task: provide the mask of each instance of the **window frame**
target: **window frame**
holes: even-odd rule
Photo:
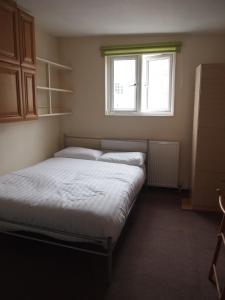
[[[176,56],[176,52],[164,52],[162,53],[157,53],[151,54],[145,53],[134,55],[114,55],[105,57],[105,115],[120,116],[174,116],[175,81]],[[143,55],[156,56],[162,56],[166,57],[166,56],[170,57],[170,62],[171,66],[170,71],[171,71],[170,78],[170,95],[169,99],[170,103],[170,111],[153,111],[145,112],[141,111],[142,104],[143,88],[143,84],[142,80],[143,76],[142,71]],[[127,59],[131,58],[135,58],[136,62],[136,110],[114,110],[113,107],[113,94],[112,89],[113,91],[113,64],[114,60],[123,60],[124,58]]]
[[[131,55],[127,56],[110,56],[110,80],[110,87],[109,85],[110,93],[110,112],[116,113],[121,112],[129,113],[138,112],[138,70],[138,59],[137,55]],[[114,107],[114,61],[116,60],[134,60],[136,64],[135,67],[135,80],[136,87],[135,98],[135,109],[133,110],[115,110]]]

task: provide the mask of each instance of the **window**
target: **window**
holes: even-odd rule
[[[106,56],[106,114],[119,115],[173,115],[174,91],[175,53],[153,53],[148,54]]]
[[[136,77],[137,69],[136,71],[137,66],[135,57],[116,57],[111,58],[112,62],[112,66],[111,91],[112,96],[111,103],[111,109],[114,111],[136,111],[136,97],[137,99],[136,90]]]

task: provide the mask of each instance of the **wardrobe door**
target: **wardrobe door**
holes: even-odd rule
[[[26,68],[22,68],[22,79],[23,93],[24,113],[24,118],[28,120],[35,119],[37,119],[37,112],[36,101],[36,97],[35,70],[33,70]]]
[[[8,62],[18,64],[20,63],[19,42],[18,19],[18,13],[16,5],[13,1],[0,0],[0,26],[1,30],[0,47],[0,61],[4,62]]]
[[[26,13],[20,10],[19,11],[20,37],[21,57],[21,65],[24,67],[35,68],[36,59],[35,54],[35,44],[34,23],[34,18]]]
[[[12,64],[4,63],[0,63],[0,122],[9,121],[18,121],[23,119],[22,97],[21,92],[21,72],[20,67]]]

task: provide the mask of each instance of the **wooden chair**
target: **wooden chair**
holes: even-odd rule
[[[209,280],[216,286],[219,300],[225,300],[225,286],[221,289],[218,278],[216,267],[221,247],[221,246],[225,246],[225,194],[219,189],[217,189],[217,190],[219,197],[219,204],[220,208],[222,211],[223,215],[222,220],[220,224],[219,231],[217,235],[217,243],[212,262],[210,269],[209,276]]]

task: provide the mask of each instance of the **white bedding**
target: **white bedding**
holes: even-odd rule
[[[62,158],[51,158],[34,166],[0,177],[0,219],[22,223],[34,226],[39,226],[54,230],[64,231],[70,233],[82,234],[99,238],[108,237],[112,237],[114,242],[117,240],[125,222],[129,209],[134,198],[144,183],[145,177],[144,169],[136,166],[78,159]]]

